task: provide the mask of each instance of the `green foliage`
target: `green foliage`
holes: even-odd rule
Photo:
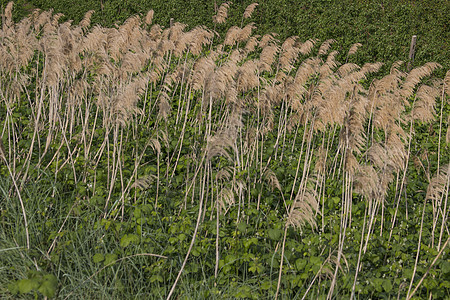
[[[308,1],[278,0],[274,1],[257,1],[259,5],[249,20],[257,24],[259,34],[274,32],[279,34],[278,39],[283,40],[290,36],[297,35],[302,40],[317,38],[323,41],[332,38],[337,40],[335,47],[341,54],[340,60],[345,59],[347,50],[353,43],[362,43],[363,46],[353,60],[358,63],[381,61],[389,65],[398,60],[408,61],[410,43],[412,35],[418,36],[415,58],[415,65],[421,65],[429,61],[435,61],[443,65],[445,71],[450,68],[450,60],[448,54],[450,47],[450,32],[448,28],[450,12],[450,4],[447,0],[405,1],[353,1],[349,0],[337,1],[312,0]],[[212,16],[215,12],[215,6],[222,3],[206,0],[135,1],[105,0],[98,1],[88,0],[75,1],[67,0],[32,0],[27,2],[23,0],[16,2],[15,17],[17,21],[33,8],[52,9],[65,15],[62,20],[72,19],[77,24],[88,10],[95,10],[92,20],[93,24],[98,23],[104,26],[111,26],[116,22],[121,22],[130,16],[136,14],[144,15],[152,8],[155,12],[154,22],[168,27],[171,18],[192,27],[202,25],[213,28]],[[240,24],[245,7],[255,1],[247,0],[233,3],[229,8],[227,24]],[[220,25],[215,29],[223,36],[230,25]],[[2,1],[4,6],[8,1]]]
[[[56,277],[52,274],[46,274],[40,271],[29,271],[26,278],[9,284],[8,287],[9,291],[14,295],[19,294],[28,294],[32,292],[36,293],[37,292],[46,297],[51,298],[55,297],[57,289],[58,281]]]

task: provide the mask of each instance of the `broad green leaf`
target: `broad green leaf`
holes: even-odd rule
[[[98,253],[94,255],[93,258],[93,262],[96,263],[102,262],[104,259],[104,255],[102,253]]]
[[[186,235],[182,233],[178,235],[178,240],[180,241],[184,241],[186,237]]]
[[[39,286],[39,284],[37,280],[29,279],[23,279],[18,282],[18,285],[20,293],[28,293],[34,289],[38,288]]]
[[[307,263],[307,260],[303,258],[300,258],[296,260],[295,264],[297,271],[303,271]]]
[[[128,246],[131,243],[138,243],[139,239],[139,237],[135,234],[127,234],[122,237],[120,242],[120,246],[124,248]]]
[[[450,272],[450,262],[448,261],[443,261],[441,264],[441,269],[444,274],[446,274]]]
[[[392,283],[391,280],[387,279],[386,278],[383,282],[383,287],[385,291],[389,293],[392,289],[393,285],[392,287]]]
[[[40,287],[39,286],[38,291],[42,293],[45,296],[51,298],[55,296],[57,287],[57,279],[54,275],[50,274],[48,274],[44,276],[44,280]]]
[[[104,264],[105,266],[113,263],[117,260],[117,254],[106,254],[105,257]]]
[[[136,218],[140,218],[141,216],[141,210],[140,208],[136,208],[133,213],[134,217]]]
[[[273,240],[278,240],[281,236],[281,230],[279,229],[270,229],[268,230],[269,238]]]
[[[272,286],[272,285],[270,281],[263,281],[260,286],[261,289],[266,290],[270,289]]]
[[[246,228],[247,228],[247,224],[244,222],[240,222],[237,227],[240,232],[245,232]]]
[[[18,293],[19,293],[19,287],[17,282],[13,282],[8,285],[8,290],[14,295]]]
[[[150,279],[151,284],[152,283],[156,281],[161,282],[163,282],[164,281],[162,276],[158,274],[154,274],[156,275],[152,275]]]
[[[377,292],[382,292],[383,290],[383,288],[384,280],[380,278],[375,278],[374,280],[373,278],[373,283],[375,288]]]
[[[192,251],[192,255],[196,257],[200,256],[201,253],[198,248],[200,247],[194,247]]]

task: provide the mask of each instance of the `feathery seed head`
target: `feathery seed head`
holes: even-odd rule
[[[307,223],[308,223],[315,228],[316,223],[314,217],[316,212],[318,212],[318,208],[317,193],[311,186],[307,184],[302,191],[298,194],[293,203],[286,222],[286,226],[291,226],[297,229],[301,228]]]
[[[274,38],[274,37],[278,35],[275,33],[271,33],[269,34],[265,34],[261,39],[259,43],[259,47],[263,49],[267,47],[268,45],[273,44],[275,44],[279,41]]]
[[[253,3],[249,5],[248,5],[244,12],[243,17],[244,19],[249,18],[250,18],[253,12],[258,5],[258,3]]]
[[[418,89],[416,95],[418,99],[415,102],[413,108],[411,112],[411,116],[413,120],[418,120],[424,123],[430,122],[434,120],[435,112],[435,106],[436,100],[440,95],[440,91],[436,88],[429,86],[425,85],[421,85]]]
[[[85,29],[90,26],[91,18],[93,14],[96,11],[92,10],[89,10],[84,16],[84,18],[80,21],[79,26],[83,29]]]
[[[146,25],[150,25],[152,22],[154,14],[154,10],[152,9],[148,11],[145,18],[145,23]]]
[[[299,50],[301,54],[305,55],[309,54],[312,50],[315,44],[318,40],[316,39],[310,39],[308,40],[300,46],[300,50]]]
[[[242,29],[237,26],[231,26],[228,30],[225,37],[224,44],[225,45],[234,45],[234,43],[238,41],[241,34]]]
[[[225,23],[226,19],[228,15],[227,14],[229,6],[233,3],[229,1],[222,3],[218,9],[217,14],[213,16],[213,22],[217,24],[221,24]]]
[[[445,77],[444,78],[444,90],[448,97],[449,96],[450,98],[450,71],[449,69],[446,73]]]
[[[319,49],[318,54],[319,55],[325,55],[328,51],[333,43],[337,41],[333,39],[329,39],[322,43],[322,44]]]
[[[256,27],[254,24],[254,22],[247,24],[245,27],[240,30],[239,35],[237,39],[238,42],[243,42],[247,40],[248,40],[252,33],[252,30],[256,28]]]
[[[362,46],[362,44],[360,43],[356,43],[352,45],[349,50],[347,56],[349,56],[353,55],[357,52],[358,48]]]
[[[13,23],[12,18],[12,11],[14,3],[13,1],[10,1],[6,6],[4,14],[6,21],[5,19],[5,23],[6,27],[11,27]]]

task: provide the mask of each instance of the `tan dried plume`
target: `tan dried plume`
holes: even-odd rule
[[[258,67],[260,71],[267,71],[271,72],[272,70],[272,65],[275,61],[275,57],[279,50],[279,47],[276,45],[267,45],[262,51],[260,55],[259,63]]]
[[[224,43],[224,45],[234,45],[235,42],[239,39],[242,29],[237,26],[231,26],[228,30],[225,36]]]
[[[7,27],[11,27],[13,23],[12,16],[12,11],[14,3],[13,1],[9,1],[5,9],[4,15],[5,17],[5,24]]]
[[[258,5],[258,3],[253,3],[249,5],[248,5],[244,12],[243,17],[244,19],[249,18],[250,18],[253,12]]]
[[[379,63],[367,63],[362,66],[364,67],[359,68],[358,67],[356,72],[351,71],[347,74],[346,74],[344,79],[342,80],[351,85],[359,85],[359,82],[363,79],[365,79],[367,74],[376,72],[380,69],[383,64],[378,62]]]
[[[336,42],[336,40],[334,39],[329,39],[322,43],[322,44],[319,49],[318,54],[319,55],[325,55],[331,47],[332,44]]]
[[[400,139],[399,134],[401,134],[402,129],[397,125],[397,127],[392,126],[387,134],[387,138],[385,144],[378,143],[374,144],[368,149],[367,154],[369,160],[373,162],[375,166],[381,169],[389,170],[388,173],[395,171],[403,170],[406,166],[405,165],[407,154],[403,141]]]
[[[449,69],[446,73],[445,77],[444,78],[444,90],[448,97],[449,96],[450,98],[450,71]]]
[[[25,18],[15,27],[16,31],[16,36],[12,40],[17,44],[18,54],[17,60],[20,66],[26,67],[33,57],[36,50],[38,46],[38,41],[35,34],[32,31],[31,26],[31,22],[30,18]]]
[[[237,62],[232,60],[229,60],[224,64],[217,69],[212,75],[208,76],[206,80],[205,91],[206,98],[212,97],[213,100],[216,100],[228,95],[227,92],[234,88],[235,84],[234,78],[236,75],[238,69]],[[232,101],[232,98],[227,99]]]
[[[168,39],[175,43],[184,33],[183,31],[187,26],[188,25],[179,22],[175,22],[168,30]]]
[[[301,54],[305,55],[309,54],[312,50],[315,44],[318,40],[316,39],[309,39],[300,46],[300,50],[299,50]]]
[[[145,18],[145,23],[146,25],[150,25],[152,22],[154,14],[154,10],[152,9],[148,11]]]
[[[236,75],[236,80],[237,88],[239,92],[244,92],[250,90],[259,86],[259,79],[257,75],[257,64],[254,60],[250,60],[246,62],[239,68],[239,69]]]
[[[149,187],[150,187],[157,177],[155,175],[149,174],[151,175],[146,175],[139,178],[131,185],[131,188],[137,188],[141,190],[145,190]]]
[[[320,63],[321,63],[320,59],[319,59],[315,57],[313,58],[309,58],[303,61],[297,71],[295,77],[295,82],[297,86],[298,87],[303,86],[311,76],[313,76],[319,69]]]
[[[341,146],[345,146],[348,150],[360,154],[364,147],[366,139],[364,127],[367,112],[366,110],[367,102],[367,98],[361,95],[361,90],[356,87],[355,88],[352,93],[352,98],[350,102],[344,126],[341,131],[340,140]]]
[[[405,164],[407,156],[407,151],[405,147],[404,141],[402,141],[401,136],[405,141],[406,134],[402,128],[396,124],[391,127],[388,133],[385,145],[388,155],[389,159],[389,163],[395,171],[403,170],[406,166]]]
[[[0,160],[5,160],[6,162],[6,152],[2,141],[0,137]]]
[[[264,173],[264,178],[273,191],[275,189],[280,190],[278,191],[282,192],[281,184],[280,184],[278,179],[275,173],[269,168],[268,167]]]
[[[189,31],[189,51],[194,55],[198,55],[202,52],[203,47],[210,44],[215,33],[206,28],[202,26],[198,26]]]
[[[190,84],[191,84],[194,91],[202,89],[205,85],[205,81],[207,77],[213,74],[215,67],[215,63],[212,57],[208,56],[209,57],[203,57],[201,58],[194,64],[193,71],[189,80]]]
[[[415,68],[408,73],[406,78],[402,85],[400,92],[400,95],[406,98],[410,97],[413,93],[416,86],[423,78],[432,74],[432,72],[438,68],[443,67],[439,64],[434,62],[427,62],[423,66]]]
[[[292,205],[286,222],[286,226],[291,226],[297,229],[300,229],[307,223],[314,227],[316,224],[315,219],[315,215],[318,210],[318,206],[317,193],[314,189],[312,184],[308,184],[303,190],[299,192]]]
[[[93,14],[96,11],[92,10],[89,10],[84,16],[82,20],[80,21],[79,26],[84,29],[85,29],[90,26],[91,18]]]
[[[279,60],[278,59],[280,69],[287,71],[290,71],[293,67],[293,65],[297,59],[299,54],[300,50],[299,48],[295,47],[296,41],[297,43],[298,38],[297,36],[293,36],[288,38],[283,43],[281,47],[281,52]]]
[[[215,180],[225,182],[231,180],[232,176],[232,175],[234,172],[234,168],[230,166],[226,166],[221,168],[220,169],[215,175]]]
[[[356,43],[352,45],[349,50],[347,56],[349,56],[353,55],[357,52],[358,48],[362,46],[362,44],[360,43]]]
[[[128,121],[129,117],[139,112],[137,105],[140,98],[143,94],[145,88],[147,84],[147,78],[141,76],[136,78],[132,81],[126,84],[119,88],[118,92],[111,97],[111,101],[113,113],[117,115],[117,121],[123,124]]]
[[[275,33],[271,33],[269,34],[265,34],[261,39],[259,43],[259,47],[263,49],[267,47],[267,46],[271,44],[275,44],[279,41],[275,39],[276,38],[274,37],[278,35]]]
[[[120,71],[125,73],[122,76],[123,79],[127,78],[124,76],[128,75],[129,76],[134,73],[138,72],[143,69],[144,66],[146,62],[145,57],[141,56],[140,53],[138,53],[129,51],[128,50],[123,57],[122,62],[120,67]]]
[[[221,24],[225,23],[226,19],[228,15],[227,14],[229,7],[232,3],[233,2],[228,1],[223,3],[222,3],[218,9],[217,14],[213,16],[213,22],[217,24]]]
[[[377,167],[380,168],[386,167],[385,166],[389,160],[387,152],[385,148],[381,143],[375,143],[368,149],[367,154],[368,159]]]
[[[450,163],[441,167],[439,173],[434,176],[428,186],[426,195],[426,199],[434,201],[440,202],[445,195],[448,195],[450,187]]]
[[[238,156],[238,151],[236,143],[237,135],[238,130],[243,126],[242,122],[241,117],[238,112],[233,112],[228,118],[225,122],[225,125],[217,131],[215,135],[208,137],[206,151],[207,155],[206,157],[209,162],[213,157],[220,156],[226,157],[230,162],[233,162],[233,159],[227,150],[229,149],[232,150],[236,157]]]
[[[296,46],[296,44],[299,38],[298,36],[290,36],[282,43],[281,47],[281,51],[286,51]]]
[[[344,170],[353,176],[357,172],[359,168],[359,164],[356,157],[355,156],[350,150],[348,150],[345,152],[344,161]]]
[[[446,143],[450,143],[450,117],[449,115],[447,122],[448,126],[446,136]]]
[[[413,120],[418,120],[424,123],[430,122],[434,120],[435,114],[435,108],[436,100],[440,95],[440,91],[436,88],[426,85],[421,85],[418,89],[417,94],[416,92],[417,99],[414,104],[414,106],[411,112],[411,116]]]
[[[41,27],[51,22],[52,10],[42,12],[38,10],[35,10],[36,14],[35,15],[33,25],[34,23],[34,29],[37,33]]]
[[[341,77],[344,77],[355,71],[359,70],[360,68],[361,67],[356,64],[352,63],[347,63],[343,65],[337,70],[337,74]]]
[[[154,24],[151,28],[150,27],[149,38],[154,41],[156,41],[161,37],[162,33],[162,29],[160,25],[159,24]]]
[[[291,83],[287,85],[286,94],[291,100],[290,104],[294,110],[298,110],[302,106],[300,102],[301,99],[306,96],[307,91],[304,86],[309,78],[315,74],[318,70],[320,64],[320,60],[316,57],[312,57],[314,58],[309,58],[303,61],[297,70],[296,75],[295,73],[294,79]]]
[[[380,199],[382,192],[380,188],[380,180],[377,172],[372,165],[360,165],[358,170],[355,175],[354,186],[354,192],[364,196],[368,200]]]
[[[390,74],[395,75],[402,76],[406,76],[406,74],[400,70],[399,69],[404,63],[405,62],[400,60],[393,63],[390,69]]]
[[[254,24],[254,22],[252,22],[248,24],[243,28],[241,30],[239,33],[238,39],[237,40],[238,42],[242,42],[247,41],[250,37],[252,33],[252,32],[256,27]]]
[[[317,173],[324,174],[326,170],[327,154],[327,150],[324,149],[323,144],[322,147],[318,148],[316,152],[316,156],[317,158],[316,162],[314,166],[314,172]]]
[[[65,15],[61,13],[58,13],[54,15],[53,14],[51,22],[54,27],[55,25],[55,27],[59,25],[59,19]]]
[[[247,55],[254,51],[255,51],[256,45],[257,47],[259,43],[258,41],[258,37],[256,36],[251,36],[248,40],[244,49]]]
[[[347,114],[347,105],[345,102],[347,95],[352,92],[352,86],[346,78],[341,79],[331,76],[321,81],[314,89],[312,92],[311,103],[315,108],[316,112],[315,119],[315,130],[324,130],[327,125],[332,125],[336,124],[340,126],[344,125],[344,121]]]
[[[235,198],[233,189],[232,189],[228,187],[225,187],[221,189],[219,193],[219,200],[220,208],[221,210],[226,208],[226,206],[230,206],[230,205],[234,204],[234,198]]]
[[[327,59],[325,63],[320,66],[320,70],[319,71],[321,80],[322,79],[331,75],[336,67],[340,65],[340,64],[336,59],[336,57],[338,53],[338,51],[332,51],[327,57]]]

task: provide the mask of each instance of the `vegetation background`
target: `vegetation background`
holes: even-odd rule
[[[96,299],[200,298],[367,299],[444,299],[450,297],[449,215],[450,105],[450,3],[446,1],[324,1],[261,1],[249,18],[242,17],[251,1],[236,1],[228,6],[226,22],[212,21],[223,6],[220,1],[16,0],[11,17],[3,13],[0,70],[0,297],[7,299],[23,298]],[[205,38],[178,52],[174,46],[199,24],[217,32],[201,31]],[[397,60],[407,61],[412,34],[418,37],[413,71],[409,72]],[[43,12],[40,26],[36,19],[20,23],[37,8],[65,14],[58,19]],[[233,25],[247,29],[247,33],[230,34]],[[245,44],[253,38],[261,42],[256,50]],[[154,9],[153,20],[147,22],[149,9]],[[125,59],[130,57],[138,57],[136,65]],[[90,19],[84,16],[88,10],[95,10]],[[121,33],[131,42],[121,44]],[[29,37],[29,45],[16,37]],[[223,84],[226,71],[233,74]],[[1,0],[3,12],[9,2]],[[62,23],[73,19],[72,27]]]
[[[394,1],[372,0],[347,0],[339,1],[317,0],[300,1],[292,0],[272,0],[268,1],[259,1],[259,6],[253,14],[251,20],[257,24],[257,35],[273,32],[279,34],[278,38],[284,41],[287,37],[296,35],[303,39],[316,38],[323,41],[332,38],[337,40],[336,47],[343,54],[353,43],[361,43],[365,46],[359,50],[356,63],[382,61],[388,65],[397,60],[407,60],[412,35],[418,35],[418,40],[415,58],[416,66],[431,61],[440,63],[444,68],[438,74],[443,75],[450,65],[450,3],[445,0],[404,0]],[[213,28],[212,16],[221,2],[212,0],[172,0],[168,1],[154,0],[133,1],[107,0],[76,1],[66,0],[37,0],[27,1],[19,0],[13,13],[17,21],[35,8],[46,10],[52,9],[65,15],[61,20],[73,19],[76,24],[83,18],[86,11],[92,10],[96,12],[92,17],[92,22],[107,26],[122,22],[133,14],[144,14],[152,8],[155,12],[154,19],[157,24],[168,26],[171,18],[190,27],[201,25]],[[245,9],[252,1],[234,1],[229,12],[228,24],[240,24],[242,15]],[[215,29],[222,35],[229,27],[225,24]],[[2,0],[3,7],[9,1]]]

